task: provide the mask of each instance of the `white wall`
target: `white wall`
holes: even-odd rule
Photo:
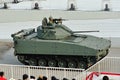
[[[37,1],[38,2],[41,9],[55,9],[62,10],[66,10],[68,6],[68,0],[52,0],[38,1],[39,0],[27,1],[23,0],[23,2],[16,4],[11,4],[13,5],[9,4],[8,7],[9,5],[9,9],[29,9],[33,8],[35,2]],[[98,11],[102,10],[105,0],[103,3],[103,0],[76,0],[76,4],[75,5],[77,6],[77,10],[88,11]],[[120,11],[120,0],[110,0],[110,7],[112,11]],[[0,0],[0,3],[4,1],[7,2],[11,2],[14,0]],[[0,5],[1,7],[1,3]]]
[[[120,0],[111,0],[112,11],[120,11]]]
[[[101,10],[101,4],[102,0],[77,0],[77,4],[78,10],[89,10],[90,11]]]
[[[89,0],[76,0],[77,10],[87,10],[91,11],[89,10],[93,11],[97,10],[101,10],[101,2],[103,1],[99,0],[91,0],[93,1]],[[40,5],[42,6],[42,9],[59,9],[66,10],[67,8],[68,2],[67,1],[69,0],[54,0],[50,1],[52,0],[48,0],[46,1],[42,1]]]
[[[67,0],[47,0],[45,1],[41,1],[40,4],[43,10],[44,9],[55,9],[66,10],[67,8]]]

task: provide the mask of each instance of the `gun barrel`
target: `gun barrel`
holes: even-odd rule
[[[99,30],[94,30],[96,31],[73,31],[73,33],[83,33],[94,32],[99,32]]]

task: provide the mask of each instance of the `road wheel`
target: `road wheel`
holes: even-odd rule
[[[91,56],[88,60],[88,67],[92,66],[93,65],[97,62],[97,59],[94,55],[92,58]]]
[[[81,61],[79,62],[78,63],[78,68],[85,69],[87,68],[86,62],[82,61]]]
[[[69,61],[68,64],[68,68],[75,68],[76,66],[76,62],[74,61]]]
[[[47,64],[47,63],[46,59],[39,59],[38,61],[38,65],[41,66],[46,66]]]
[[[86,66],[90,67],[95,63],[93,62],[88,62],[88,65]]]
[[[50,59],[48,62],[48,66],[51,67],[56,67],[57,64],[56,60]]]
[[[33,66],[37,66],[37,60],[35,59],[29,59],[28,62],[29,60],[29,65]]]
[[[24,56],[17,56],[17,57],[20,62],[24,62],[25,59]]]
[[[58,63],[58,67],[66,67],[67,66],[67,62],[64,60],[59,60]]]

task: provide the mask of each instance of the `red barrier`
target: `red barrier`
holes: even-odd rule
[[[116,73],[103,72],[93,72],[87,76],[86,79],[87,80],[93,80],[93,77],[94,75],[99,76],[100,74],[105,75],[111,75],[120,76],[120,74]]]

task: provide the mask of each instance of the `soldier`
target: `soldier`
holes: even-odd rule
[[[7,3],[4,3],[4,7],[2,8],[7,9],[8,8]]]
[[[75,10],[75,7],[73,3],[72,2],[70,9],[68,10]]]
[[[110,11],[109,6],[108,8],[108,4],[105,4],[105,8],[104,11]]]
[[[62,18],[60,16],[58,23],[61,24],[62,24]]]
[[[18,0],[14,0],[13,3],[19,3],[19,1]]]
[[[39,5],[36,1],[34,9],[39,9]]]
[[[53,23],[53,19],[51,15],[49,18],[49,22],[48,25],[52,26],[54,22]]]
[[[47,18],[45,17],[42,21],[42,25],[43,27],[47,27]]]

